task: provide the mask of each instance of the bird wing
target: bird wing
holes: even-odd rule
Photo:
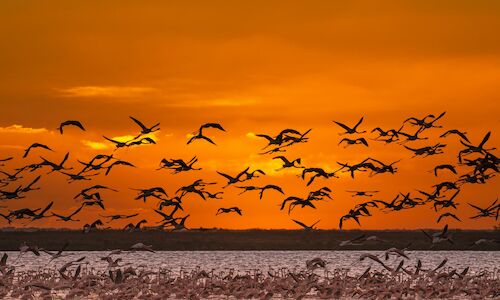
[[[115,144],[119,144],[121,143],[117,141],[109,138],[105,136],[103,136],[103,138]]]
[[[339,126],[346,130],[346,131],[350,131],[352,129],[343,124],[339,122],[335,121],[332,121],[335,123]]]
[[[200,133],[202,129],[207,128],[214,128],[218,129],[222,131],[226,131],[225,130],[219,123],[207,123],[203,125],[200,128]]]
[[[202,137],[198,137],[205,140],[214,145],[216,145],[216,143],[211,139],[205,136],[200,136]]]
[[[268,135],[264,134],[256,134],[255,136],[264,138],[268,140],[269,142],[273,142],[276,140]]]
[[[491,132],[488,132],[484,137],[480,144],[477,146],[480,148],[482,148],[484,145],[489,139],[491,135]]]
[[[69,216],[70,218],[75,215],[79,212],[81,211],[82,207],[81,205],[79,208],[70,215]]]
[[[139,126],[144,130],[145,130],[149,129],[141,122],[135,118],[131,116],[128,117],[131,119]]]
[[[483,209],[475,205],[468,203],[470,206],[478,210],[482,211]]]
[[[352,141],[351,139],[347,138],[343,138],[343,140],[342,138],[338,144],[339,145],[345,141],[349,142]]]
[[[60,164],[61,167],[65,162],[66,162],[69,157],[69,152],[67,152],[64,157]]]
[[[470,143],[469,139],[467,137],[464,133],[460,132],[457,132],[457,136],[458,135],[463,139]]]
[[[311,225],[312,228],[322,220],[319,220],[317,221]]]
[[[262,189],[273,189],[283,194],[284,194],[284,193],[281,187],[280,187],[276,185],[267,185]]]
[[[39,215],[41,216],[51,208],[53,204],[53,202],[50,202],[47,206]]]
[[[282,156],[277,156],[272,158],[273,160],[275,159],[279,159],[283,162],[285,163],[289,163],[288,159],[286,157]]]
[[[361,117],[361,118],[353,128],[354,129],[356,129],[362,122],[364,118],[365,117]]]
[[[248,166],[247,168],[240,172],[235,178],[239,180],[239,178],[248,172],[249,168]]]
[[[222,173],[218,171],[215,172],[222,176],[231,181],[231,180],[235,179],[229,175]]]
[[[76,126],[78,127],[82,130],[85,131],[85,129],[81,123],[82,122],[76,121],[70,121],[72,122],[68,124]]]
[[[426,231],[422,230],[421,231],[432,241],[433,240],[432,236],[427,233]]]
[[[437,223],[439,223],[441,219],[447,215],[445,212],[443,215],[442,213],[439,217],[438,216]]]
[[[431,123],[433,123],[443,117],[446,113],[447,112],[444,112],[442,113],[433,120],[432,121]]]
[[[304,228],[308,228],[308,226],[301,222],[296,220],[292,219],[292,221],[301,226]]]

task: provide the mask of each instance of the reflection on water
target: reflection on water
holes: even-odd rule
[[[284,267],[291,269],[297,268],[304,269],[306,260],[320,257],[328,262],[327,269],[349,269],[349,273],[356,274],[362,273],[369,266],[373,266],[373,269],[380,269],[379,265],[368,259],[360,262],[359,258],[362,253],[369,253],[377,255],[384,260],[382,251],[159,251],[155,253],[145,252],[126,252],[112,257],[124,259],[120,265],[130,265],[136,267],[144,267],[148,269],[168,268],[175,273],[181,270],[191,270],[199,267],[206,270],[223,271],[230,269],[240,272],[252,271],[257,269],[265,271],[271,268],[275,269]],[[418,259],[422,261],[424,270],[437,266],[444,258],[448,259],[446,266],[458,269],[469,267],[471,272],[478,272],[482,270],[492,271],[500,268],[500,252],[494,251],[408,251],[409,260],[405,262],[405,266],[415,266]],[[41,253],[40,258],[29,252],[20,257],[18,252],[6,252],[9,256],[9,264],[16,267],[16,272],[41,269],[55,269],[67,262],[85,256],[90,268],[106,271],[108,263],[100,259],[109,253],[105,251],[69,251],[66,256],[50,262],[50,256]],[[397,266],[401,259],[393,258],[388,261],[389,266]]]

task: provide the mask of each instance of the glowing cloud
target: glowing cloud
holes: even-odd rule
[[[219,99],[199,100],[187,100],[172,102],[164,105],[171,107],[189,107],[187,108],[194,107],[229,107],[250,106],[255,105],[259,103],[259,100],[254,98],[217,98]]]
[[[138,97],[157,91],[157,89],[149,87],[122,86],[81,86],[79,87],[74,87],[63,89],[57,89],[63,97],[73,97],[90,98],[97,97],[130,98],[134,98]]]
[[[22,133],[33,134],[47,132],[49,131],[45,128],[36,128],[24,127],[21,125],[16,124],[6,127],[0,127],[0,132],[3,133]]]
[[[104,143],[87,140],[83,140],[82,143],[86,146],[94,150],[101,150],[109,148],[108,145],[104,144]]]
[[[247,138],[252,139],[258,139],[258,138],[255,133],[251,132],[248,132],[246,135]]]

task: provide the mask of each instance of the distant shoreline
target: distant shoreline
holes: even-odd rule
[[[471,246],[472,243],[480,239],[500,239],[500,230],[450,230],[455,244],[444,242],[432,247],[427,237],[419,230],[342,230],[320,230],[308,232],[299,230],[193,230],[178,232],[146,231],[138,232],[126,232],[118,230],[102,230],[84,234],[80,231],[74,230],[9,230],[1,229],[0,234],[0,251],[17,251],[20,245],[24,242],[46,249],[53,250],[60,249],[64,243],[69,242],[68,251],[98,251],[114,249],[126,249],[135,243],[141,242],[145,244],[152,245],[154,250],[191,251],[242,250],[384,250],[391,247],[404,248],[411,242],[409,250],[469,250],[500,251],[500,243],[483,244],[478,246]],[[340,241],[354,238],[362,234],[373,235],[386,242],[366,242],[360,245],[339,246]]]

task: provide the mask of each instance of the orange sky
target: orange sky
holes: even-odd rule
[[[71,166],[78,159],[87,161],[97,153],[111,153],[112,147],[101,136],[136,135],[138,128],[127,117],[132,115],[148,124],[161,123],[157,146],[144,146],[117,151],[117,156],[138,165],[137,169],[119,169],[108,177],[101,175],[90,182],[67,184],[64,175],[56,174],[41,177],[41,190],[29,192],[26,199],[4,202],[11,208],[38,207],[54,200],[54,211],[64,213],[78,207],[72,198],[81,188],[100,183],[119,189],[120,193],[102,192],[110,214],[139,211],[153,223],[160,219],[150,211],[155,201],[144,204],[133,200],[135,192],[128,189],[162,186],[172,195],[178,187],[199,178],[220,182],[216,190],[225,182],[215,171],[234,174],[249,166],[266,170],[269,174],[250,183],[255,185],[278,184],[290,195],[302,196],[310,190],[327,185],[333,190],[333,201],[318,203],[318,209],[296,209],[290,217],[278,207],[284,196],[271,192],[260,202],[256,192],[237,197],[238,190],[227,188],[223,200],[204,201],[192,195],[185,200],[184,208],[191,215],[187,227],[262,228],[297,228],[290,218],[310,223],[320,219],[319,228],[337,228],[339,217],[361,200],[352,199],[345,189],[380,189],[379,199],[390,200],[397,193],[425,189],[449,177],[435,178],[428,170],[440,163],[456,163],[456,154],[460,145],[456,137],[438,141],[448,144],[443,156],[410,159],[412,154],[399,145],[384,145],[369,141],[370,147],[337,147],[340,129],[330,121],[336,120],[350,124],[365,115],[364,130],[376,127],[397,128],[406,117],[448,112],[440,123],[447,129],[457,128],[468,132],[471,141],[477,144],[488,130],[494,132],[487,145],[499,146],[500,57],[500,3],[496,1],[358,1],[347,3],[328,1],[252,1],[245,4],[232,1],[21,1],[1,1],[0,9],[0,158],[12,155],[16,157],[5,170],[39,160],[38,155],[58,161],[69,150]],[[266,142],[247,133],[275,134],[286,127],[302,130],[313,128],[308,143],[294,146],[286,153],[290,158],[302,157],[304,166],[336,168],[336,161],[356,163],[369,155],[388,162],[401,159],[397,175],[358,176],[354,181],[348,177],[318,181],[309,188],[291,172],[272,172],[278,165],[267,156],[256,155]],[[452,228],[493,228],[494,220],[469,220],[473,211],[465,202],[488,206],[498,195],[500,181],[496,177],[484,185],[465,185],[458,199],[460,223],[450,220]],[[361,220],[364,229],[441,227],[429,205],[397,213],[386,214],[373,210],[374,216]],[[162,158],[190,158],[197,154],[202,171],[176,175],[154,170]],[[201,142],[186,146],[186,136],[204,122],[221,122],[227,133],[212,132],[218,147]],[[54,130],[60,122],[69,119],[81,119],[88,131],[69,130],[63,137]],[[35,141],[49,145],[57,152],[34,151],[32,158],[21,161],[23,149]],[[226,215],[214,217],[217,208],[235,205],[242,208],[245,216]],[[84,221],[93,221],[101,211],[91,208],[78,216]],[[66,224],[49,219],[35,222],[36,226],[82,225]],[[434,142],[443,130],[436,129],[425,133]],[[416,147],[431,144],[425,140],[411,144]],[[347,221],[345,228],[358,228],[356,224]]]

